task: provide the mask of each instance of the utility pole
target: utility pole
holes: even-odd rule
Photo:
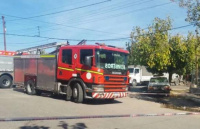
[[[4,50],[6,54],[6,30],[5,23],[4,16],[2,16],[3,26],[4,39]]]
[[[37,29],[38,27],[38,37],[40,37],[40,27],[38,25]]]

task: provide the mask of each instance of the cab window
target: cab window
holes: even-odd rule
[[[135,74],[139,73],[139,69],[135,69]]]
[[[62,63],[69,64],[71,65],[72,63],[72,50],[70,49],[66,49],[68,50],[62,50]]]
[[[129,70],[129,73],[133,73],[134,69],[132,68],[127,69]]]
[[[93,56],[93,50],[91,49],[82,49],[84,50],[80,50],[80,63],[83,64],[84,64],[85,58],[87,56]],[[92,59],[92,64],[93,62],[93,57]]]

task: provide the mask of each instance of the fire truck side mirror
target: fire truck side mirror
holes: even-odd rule
[[[86,56],[85,58],[84,65],[91,67],[92,65],[92,56]]]

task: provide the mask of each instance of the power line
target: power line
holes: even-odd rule
[[[54,12],[53,13],[49,13],[41,15],[34,16],[25,18],[16,19],[16,20],[29,19],[40,17],[52,15],[65,12],[71,11],[84,8],[96,5],[111,1],[112,0],[106,0],[104,1],[95,3],[87,5],[74,8],[60,11]],[[12,21],[16,21],[14,20],[9,20]]]
[[[72,39],[62,38],[48,37],[40,36],[39,38],[38,36],[26,35],[13,34],[7,33],[7,35],[14,36],[29,37],[38,38],[53,39],[59,40],[63,40],[68,41],[66,40],[73,41],[79,41],[82,39]],[[127,39],[126,40],[130,39],[130,37],[121,37],[123,38],[119,38],[107,39],[87,39],[87,41],[112,41],[123,40]],[[183,28],[187,27],[192,26],[190,23],[189,25],[185,25],[173,28],[167,30],[163,30],[163,33],[165,31],[169,31]],[[145,36],[143,35],[136,35],[138,36],[134,36],[134,37]],[[4,34],[2,33],[0,33],[0,34]]]
[[[47,38],[46,40],[42,40],[30,42],[7,42],[8,45],[19,44],[24,44],[22,45],[29,44],[30,46],[30,43],[34,43],[47,41]],[[0,42],[0,43],[4,43],[2,42]]]
[[[25,20],[30,20],[38,22],[40,22],[48,24],[52,24],[62,26],[71,28],[80,29],[84,30],[97,32],[104,33],[112,34],[116,34],[118,33],[114,33],[102,31],[90,29],[77,27],[66,25],[65,25],[61,23],[55,23],[43,21],[40,21],[32,19],[27,19]],[[152,6],[144,8],[138,9],[132,11],[119,14],[110,16],[106,18],[118,17],[116,16],[126,15],[130,13],[132,13],[145,10],[147,9],[151,9],[157,7],[162,6],[173,3],[171,2],[167,2],[169,3],[165,3]],[[103,18],[99,18],[101,19],[95,20],[96,21],[103,20],[105,19]],[[12,15],[6,15],[8,16],[12,17],[10,16]],[[16,16],[12,16],[13,17],[18,17]],[[95,21],[94,20],[93,21],[89,21],[91,22]],[[20,18],[19,16],[18,18]]]
[[[112,6],[108,6],[103,8],[98,9],[102,11],[97,11],[97,12],[94,10],[89,11],[87,14],[86,16],[86,14],[79,16],[78,16],[75,18],[67,19],[67,22],[72,21],[74,22],[72,23],[78,23],[73,21],[77,20],[80,21],[80,19],[82,24],[83,23],[85,23],[85,21],[82,21],[81,19],[85,18],[89,17],[90,19],[88,20],[91,20],[98,21],[93,19],[95,19],[94,17],[103,15],[109,13],[120,10],[130,8],[128,7],[132,7],[138,5],[144,4],[155,0],[150,0],[142,1],[144,0],[141,0],[137,1],[132,2],[134,1],[132,1],[128,3],[124,4],[122,3],[114,4],[118,6],[114,7],[116,6],[112,7],[113,5]],[[106,19],[110,17],[111,16],[106,16],[105,15]],[[105,20],[105,18],[100,18],[101,20]]]
[[[171,2],[166,2],[168,3],[158,4],[156,5],[143,8],[137,9],[130,11],[125,12],[118,14],[107,16],[106,17],[106,19],[109,19],[121,16],[126,15],[137,12],[147,10],[154,8],[155,8],[167,5],[173,3]],[[81,23],[75,25],[85,24],[84,23],[84,22],[88,23],[104,20],[105,18],[103,17],[99,17],[101,18],[91,19],[87,20]],[[77,22],[72,22],[75,23]]]
[[[120,9],[123,9],[128,7],[132,7],[136,5],[143,4],[151,1],[155,1],[154,0],[150,0],[142,2],[141,1],[143,0],[138,0],[140,1],[136,1],[128,3],[127,3],[123,5],[123,2],[117,4],[113,4],[118,6],[115,6],[118,8],[112,7],[114,5],[110,6],[107,6],[108,9],[107,10],[103,10],[107,12],[102,13],[102,11],[100,13],[99,11],[95,13],[91,13],[90,15],[85,15],[85,13],[83,17],[90,16],[90,17],[97,16],[99,14],[100,15],[106,13],[113,12],[111,11],[116,11]],[[78,18],[76,19],[81,19],[82,17],[81,16],[77,16]],[[67,21],[74,20],[72,19],[68,19]],[[84,29],[86,28],[82,28],[80,29]],[[102,9],[103,8],[100,9],[101,11]],[[136,3],[139,2],[141,3]],[[45,27],[48,28],[49,28],[49,27]],[[106,8],[105,6],[104,8]],[[92,10],[91,12],[93,12]],[[53,26],[49,26],[51,27]],[[108,33],[110,33],[109,31]],[[115,32],[114,34],[116,34]],[[119,4],[121,5],[118,5]],[[133,4],[135,5],[132,5]]]

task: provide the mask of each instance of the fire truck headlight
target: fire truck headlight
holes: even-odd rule
[[[104,92],[104,86],[102,85],[93,85],[92,88],[93,86],[93,91],[96,92]]]

